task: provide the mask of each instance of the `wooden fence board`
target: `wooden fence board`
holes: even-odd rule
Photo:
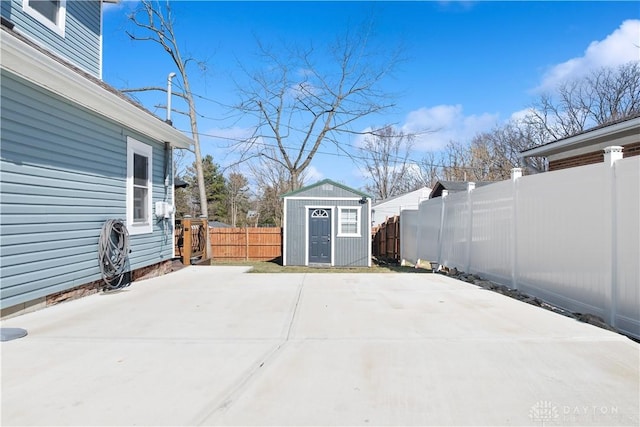
[[[372,253],[375,257],[389,261],[399,261],[400,253],[400,220],[398,216],[394,216],[378,226],[372,229]]]
[[[277,227],[250,227],[248,228],[213,228],[209,229],[210,235],[211,254],[213,259],[226,260],[271,260],[282,256],[282,229]]]

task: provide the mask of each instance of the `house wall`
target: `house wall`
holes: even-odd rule
[[[377,226],[384,222],[386,219],[400,214],[401,209],[417,209],[420,201],[428,199],[431,189],[425,187],[421,189],[399,196],[389,200],[376,203],[372,208],[372,226]]]
[[[0,155],[0,252],[2,256],[0,302],[2,308],[8,307],[101,279],[98,261],[98,240],[102,226],[107,219],[124,219],[126,214],[126,143],[128,135],[153,147],[153,202],[170,197],[164,186],[164,146],[71,103],[2,69],[1,80],[0,105],[2,145]],[[170,222],[164,221],[154,225],[152,234],[130,236],[129,269],[134,270],[172,258],[173,236]]]
[[[549,159],[549,171],[559,170],[563,169],[592,164],[599,163],[604,161],[604,155],[602,150],[606,147],[602,147],[597,150],[577,155],[562,158],[550,156]],[[640,141],[623,145],[623,154],[625,158],[640,155]],[[640,140],[640,136],[636,136],[635,139]]]
[[[100,1],[82,0],[83,1],[67,0],[66,6],[65,32],[63,36],[46,27],[31,15],[23,11],[23,0],[12,0],[8,1],[2,0],[1,5],[1,12],[3,17],[15,24],[14,30],[26,35],[39,44],[96,77],[101,78],[101,6]]]
[[[368,204],[360,204],[358,200],[306,198],[302,199],[285,198],[286,214],[284,251],[285,265],[306,265],[306,253],[307,235],[306,224],[308,212],[307,206],[332,208],[332,218],[334,250],[333,258],[335,266],[368,266],[370,261],[370,245],[371,238],[370,234]],[[360,237],[337,237],[338,227],[338,208],[346,206],[361,207]],[[346,192],[351,197],[355,199],[357,195]]]

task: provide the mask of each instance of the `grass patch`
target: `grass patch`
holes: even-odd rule
[[[361,273],[365,274],[376,273],[430,273],[430,270],[420,268],[418,269],[408,266],[380,265],[374,264],[370,267],[318,267],[296,266],[283,266],[277,262],[267,261],[225,261],[211,260],[211,266],[248,266],[252,267],[249,273]]]

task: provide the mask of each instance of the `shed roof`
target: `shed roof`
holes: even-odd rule
[[[329,179],[324,179],[308,186],[286,193],[280,196],[282,198],[290,197],[317,187],[321,186],[325,184],[329,184],[333,185],[342,189],[353,193],[361,197],[367,198],[371,199],[371,196],[365,193],[334,181]]]
[[[442,196],[442,190],[446,190],[450,193],[455,193],[457,192],[466,191],[469,183],[474,181],[438,181],[429,195],[429,199]],[[476,181],[475,184],[476,188],[484,186],[493,183],[493,181]]]

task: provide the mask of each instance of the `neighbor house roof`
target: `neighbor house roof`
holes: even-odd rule
[[[371,196],[365,193],[355,189],[349,187],[343,184],[341,184],[329,179],[324,179],[308,186],[286,193],[280,196],[282,198],[293,196],[300,193],[316,187],[321,186],[325,184],[330,184],[340,188],[346,191],[352,192],[362,197],[371,199]]]
[[[381,200],[375,202],[372,206],[372,208],[392,202],[397,199],[415,195],[418,200],[422,194],[431,193],[431,188],[425,187],[420,188],[406,193],[401,194]]]
[[[178,148],[188,148],[194,143],[191,139],[165,122],[125,95],[97,78],[53,54],[22,35],[2,24],[1,29],[2,38],[0,60],[0,67],[36,85],[47,89],[66,99],[113,121],[158,141],[167,142]]]
[[[446,190],[450,193],[462,192],[467,190],[470,181],[438,181],[429,195],[429,199],[442,196],[442,190]],[[479,181],[475,183],[476,188],[483,186],[494,183],[491,181]]]
[[[615,140],[619,141],[612,145],[622,145],[625,138],[637,138],[640,127],[640,114],[637,114],[614,122],[606,123],[571,136],[552,141],[537,147],[521,151],[522,157],[546,157],[573,150],[589,147],[596,149],[601,149]]]
[[[189,186],[189,183],[188,183],[177,177],[175,177],[174,180],[174,187],[177,188],[185,188]]]
[[[231,225],[215,220],[210,220],[212,221],[208,221],[208,226],[212,228],[231,228]]]

